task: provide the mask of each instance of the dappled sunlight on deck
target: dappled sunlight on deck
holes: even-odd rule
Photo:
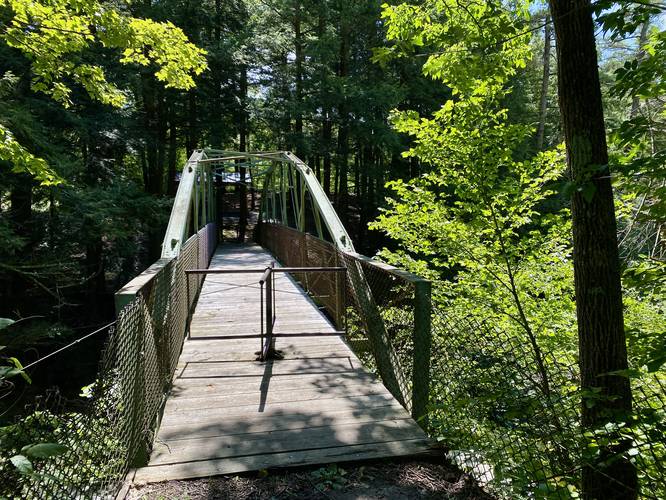
[[[426,435],[377,378],[366,370],[335,328],[292,278],[285,274],[277,274],[275,282],[276,334],[294,334],[286,337],[278,337],[276,347],[284,358],[262,362],[256,361],[260,343],[260,295],[257,274],[219,274],[208,276],[204,282],[191,323],[190,338],[185,343],[148,466],[137,470],[135,481],[144,482],[197,477],[270,468],[416,454],[428,451]],[[264,268],[274,259],[259,246],[224,245],[218,248],[209,268]]]

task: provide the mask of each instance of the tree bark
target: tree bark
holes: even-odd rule
[[[538,125],[536,137],[536,147],[537,151],[542,151],[544,143],[546,118],[547,118],[547,111],[550,71],[550,65],[552,37],[551,19],[549,15],[545,15],[543,63],[543,72],[542,77]]]
[[[347,96],[343,94],[339,106],[340,123],[338,129],[338,140],[336,174],[336,208],[340,218],[343,223],[347,222],[348,167],[349,147],[349,105],[347,100]],[[351,29],[344,18],[341,24],[340,55],[338,76],[344,82],[349,74],[349,68]]]
[[[177,138],[177,128],[175,112],[173,100],[171,100],[170,103],[168,116],[169,140],[168,150],[167,185],[167,194],[171,196],[175,196],[178,183],[176,182],[177,164],[177,151],[178,147]]]
[[[598,398],[584,398],[582,409],[582,425],[586,428],[598,428],[629,413],[632,405],[631,390],[628,378],[607,373],[627,368],[627,354],[624,328],[616,224],[610,175],[591,5],[589,0],[550,0],[550,9],[554,24],[557,46],[559,103],[566,144],[569,175],[576,188],[571,201],[574,254],[574,272],[578,326],[581,386],[584,391],[599,390]],[[601,450],[601,460],[584,467],[582,474],[582,488],[584,499],[620,499],[635,498],[637,494],[637,479],[635,467],[627,460],[621,458],[604,466],[603,460],[622,451],[626,443],[609,447]]]
[[[323,165],[323,187],[326,194],[330,197],[331,195],[331,176],[332,170],[330,148],[331,150],[332,132],[332,123],[330,115],[330,110],[326,109],[324,112],[324,119],[322,127]]]
[[[246,109],[247,93],[247,66],[242,64],[240,75],[240,100],[241,108],[240,112],[239,141],[239,151],[247,151],[247,113]],[[243,243],[245,239],[248,216],[247,197],[247,191],[245,182],[246,174],[246,167],[239,167],[240,187],[240,200],[239,229],[238,233],[240,242]]]
[[[189,158],[193,152],[197,149],[199,140],[198,134],[197,105],[196,89],[189,90],[188,99],[188,103],[187,107],[188,123],[186,141],[186,156]]]
[[[301,2],[297,1],[295,5],[294,15],[292,23],[292,27],[294,32],[295,95],[295,110],[294,108],[295,120],[294,132],[295,138],[296,154],[299,158],[304,159],[305,155],[303,128],[303,65],[304,60],[303,37],[301,26],[301,18],[302,14],[301,7]]]
[[[141,77],[141,86],[143,110],[143,124],[145,136],[145,153],[146,167],[144,171],[144,189],[147,193],[154,194],[159,194],[158,169],[158,146],[159,142],[158,119],[158,111],[157,98],[154,83],[150,74],[142,70]]]
[[[154,176],[154,192],[160,195],[164,194],[164,181],[166,161],[167,139],[167,131],[168,127],[165,97],[165,93],[164,89],[161,85],[158,89],[156,106],[157,110],[157,155]]]
[[[320,155],[315,155],[313,160],[315,172],[316,172],[317,179],[320,183],[322,181],[321,174],[322,176],[321,167]]]

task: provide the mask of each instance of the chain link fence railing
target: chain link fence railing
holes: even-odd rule
[[[361,255],[340,251],[329,243],[282,226],[263,223],[258,230],[258,241],[289,267],[347,267],[347,278],[343,285],[335,273],[303,273],[295,278],[322,306],[339,329],[346,325],[348,342],[365,364],[380,376],[389,390],[446,450],[450,458],[479,481],[489,493],[506,498],[577,498],[580,494],[580,475],[584,467],[603,467],[597,453],[611,441],[622,440],[622,457],[632,461],[639,475],[640,492],[632,492],[643,498],[666,498],[666,395],[663,372],[632,378],[635,410],[619,423],[596,430],[581,430],[578,368],[572,359],[532,351],[528,340],[468,317],[453,316],[444,306],[430,303],[430,285],[426,280]],[[183,343],[187,313],[197,296],[194,292],[187,301],[184,269],[206,267],[215,246],[215,226],[209,225],[186,243],[177,259],[162,259],[138,278],[109,336],[98,375],[86,402],[64,402],[55,394],[43,399],[30,414],[3,430],[1,437],[0,498],[113,498],[130,466],[145,463]],[[48,442],[65,445],[65,453],[32,460],[32,472],[22,472],[9,460],[31,445]],[[200,290],[202,276],[191,276],[191,290]]]
[[[631,378],[635,410],[617,423],[593,430],[580,428],[580,408],[579,371],[573,357],[533,351],[529,340],[513,332],[505,332],[491,324],[478,322],[472,316],[456,317],[441,304],[431,305],[429,283],[411,274],[360,255],[340,251],[330,243],[279,225],[262,223],[258,232],[258,241],[287,266],[347,266],[346,309],[348,328],[347,341],[366,366],[377,373],[391,392],[417,419],[433,439],[439,441],[451,460],[475,477],[488,492],[503,498],[576,498],[580,497],[581,470],[593,467],[603,475],[605,466],[619,459],[629,460],[638,471],[640,490],[627,493],[644,498],[666,498],[666,397],[664,372]],[[332,283],[300,281],[304,288],[319,294],[332,287]],[[600,452],[620,442],[621,453],[600,461]],[[335,304],[320,301],[332,319],[337,317]],[[618,492],[626,487],[618,482]]]
[[[357,254],[338,250],[332,244],[310,235],[277,224],[260,223],[256,239],[287,267],[330,267],[343,266],[347,268],[347,278],[344,286],[334,281],[339,277],[330,273],[293,274],[301,285],[324,309],[336,325],[346,324],[348,342],[360,359],[371,369],[379,374],[387,388],[401,404],[425,425],[425,415],[428,396],[429,368],[430,290],[428,282],[412,274]]]
[[[29,414],[2,430],[0,437],[0,497],[25,499],[114,498],[131,466],[141,465],[146,463],[162,407],[166,399],[183,344],[187,314],[195,298],[194,293],[187,304],[185,270],[207,265],[214,250],[216,229],[214,224],[209,224],[186,242],[177,258],[160,260],[125,287],[121,294],[125,303],[118,315],[116,323],[110,330],[101,361],[97,379],[88,389],[88,401],[67,402],[54,394],[40,401]],[[38,443],[54,443],[65,447],[63,452],[49,457],[36,455],[32,458],[29,469],[17,467],[16,457]],[[193,277],[189,286],[198,291],[204,277]]]
[[[597,429],[583,429],[580,424],[581,395],[578,365],[570,356],[534,352],[528,340],[513,332],[509,335],[492,325],[478,322],[471,318],[450,318],[442,308],[436,307],[433,312],[432,368],[430,410],[430,432],[445,444],[452,459],[460,466],[473,474],[488,491],[505,498],[577,498],[581,496],[581,474],[584,468],[592,469],[614,485],[619,498],[666,498],[666,392],[664,388],[664,374],[634,374],[632,378],[633,410],[630,414],[618,415],[613,423]],[[622,483],[609,472],[617,460],[627,460],[636,468],[640,489]],[[609,449],[616,453],[603,456]]]

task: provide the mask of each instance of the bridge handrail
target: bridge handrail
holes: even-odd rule
[[[286,266],[324,266],[328,267],[343,266],[347,268],[346,296],[352,300],[346,305],[350,345],[364,362],[377,372],[388,389],[412,414],[424,427],[429,394],[431,326],[430,282],[423,278],[354,252],[348,252],[312,235],[282,225],[263,222],[258,230],[259,242]],[[339,287],[331,280],[320,275],[316,280],[294,272],[294,277],[318,300],[337,324],[345,313],[336,309],[342,302],[335,297]]]
[[[109,330],[96,379],[88,389],[89,397],[85,402],[79,400],[75,411],[56,394],[45,398],[30,416],[12,425],[12,434],[46,442],[56,441],[65,446],[66,452],[49,460],[40,460],[35,466],[35,474],[15,474],[15,466],[0,456],[0,492],[11,491],[10,498],[115,498],[130,468],[145,464],[178,361],[184,339],[186,314],[195,297],[188,303],[185,291],[185,269],[207,265],[214,244],[215,224],[208,224],[184,243],[177,256],[159,260],[120,290],[116,299],[118,310],[116,325]],[[196,286],[200,286],[202,277],[195,276]]]
[[[134,379],[131,383],[132,418],[130,426],[135,429],[132,433],[134,437],[129,447],[128,456],[132,465],[146,464],[154,430],[157,428],[162,406],[166,399],[184,341],[187,317],[203,282],[204,276],[194,276],[190,285],[194,293],[186,294],[186,269],[207,266],[212,256],[216,235],[216,224],[210,223],[188,239],[175,257],[160,259],[116,293],[117,321],[115,340],[119,345],[113,352],[131,351],[125,355],[135,359],[129,364],[120,354],[111,362],[123,364],[118,371]]]
[[[210,166],[202,161],[207,157],[203,150],[195,150],[186,163],[181,174],[168,225],[165,234],[162,247],[162,258],[168,258],[177,256],[182,246],[190,234],[194,233],[209,223],[215,221],[214,211],[215,203],[215,191],[213,187],[213,179]]]

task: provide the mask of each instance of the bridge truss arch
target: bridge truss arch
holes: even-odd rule
[[[350,237],[312,169],[292,153],[287,151],[265,152],[242,152],[211,149],[197,150],[192,154],[182,172],[173,208],[162,247],[162,258],[169,258],[177,256],[183,243],[198,230],[216,219],[216,205],[215,178],[242,169],[251,171],[251,177],[261,182],[262,192],[259,220],[264,223],[276,224],[294,229],[302,233],[310,233],[325,241],[332,243],[337,249],[348,252],[356,251]]]
[[[184,243],[197,234],[215,232],[217,211],[215,178],[228,176],[232,171],[251,172],[251,177],[261,183],[262,192],[259,219],[258,243],[270,250],[283,265],[307,267],[322,265],[345,266],[347,270],[346,293],[351,299],[368,342],[372,362],[386,387],[417,419],[424,419],[428,398],[430,335],[430,281],[356,253],[351,239],[312,169],[290,151],[262,152],[243,152],[212,149],[204,149],[193,152],[183,170],[162,248],[162,260],[177,258]],[[386,291],[387,286],[393,294],[401,287],[408,290],[410,315],[413,331],[412,344],[415,356],[408,371],[404,370],[394,347],[385,315],[386,308],[377,297]],[[381,275],[384,291],[377,290],[376,278]],[[339,318],[339,311],[331,310],[331,316]],[[209,235],[204,246],[208,246],[211,239]]]

